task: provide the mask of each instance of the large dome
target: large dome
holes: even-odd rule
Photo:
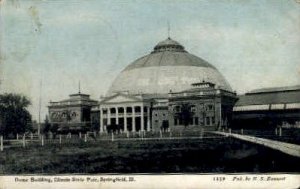
[[[216,68],[204,60],[187,52],[182,45],[170,38],[169,38],[156,45],[151,53],[136,60],[125,68],[117,77],[112,84],[108,92],[108,95],[118,92],[127,92],[130,94],[166,94],[171,91],[176,92],[191,88],[191,84],[197,82],[205,81],[214,83],[219,87],[226,90],[232,91],[230,85]]]

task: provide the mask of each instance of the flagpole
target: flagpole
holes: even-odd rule
[[[168,24],[168,39],[170,39],[170,25],[169,20],[167,24]]]
[[[38,121],[38,136],[40,136],[41,130],[41,95],[42,85],[42,81],[41,79],[40,84],[39,99],[39,106]]]

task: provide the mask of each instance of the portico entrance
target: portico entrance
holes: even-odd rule
[[[100,104],[100,132],[105,132],[107,127],[111,125],[117,125],[118,128],[123,131],[129,131],[133,132],[144,131],[150,131],[150,103],[145,100],[139,96],[131,96],[120,93],[110,97],[105,98]]]

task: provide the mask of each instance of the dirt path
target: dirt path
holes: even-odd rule
[[[239,139],[251,142],[265,146],[273,149],[278,150],[285,153],[293,156],[300,157],[300,145],[293,144],[289,143],[272,140],[268,139],[262,138],[246,135],[236,134],[232,133],[218,132],[212,132],[210,133],[219,134],[225,136],[230,136]]]

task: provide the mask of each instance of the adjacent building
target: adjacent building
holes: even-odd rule
[[[232,110],[234,105],[237,100],[236,94],[233,92],[218,88],[213,83],[202,81],[204,82],[196,83],[192,84],[192,88],[184,91],[173,93],[169,93],[169,115],[169,119],[170,125],[174,125],[174,128],[183,126],[186,117],[181,115],[183,114],[181,108],[189,108],[191,111],[185,110],[188,112],[184,114],[191,114],[185,122],[192,126],[205,128],[207,130],[214,130],[219,129],[222,127],[227,127],[232,119]]]
[[[55,102],[51,101],[48,107],[49,113],[49,121],[52,126],[57,126],[59,131],[85,131],[91,129],[91,108],[98,105],[98,101],[90,99],[89,95],[84,94],[80,93],[69,95],[69,98],[65,100]]]
[[[295,86],[270,88],[259,89],[251,91],[243,95],[238,96],[239,99],[233,108],[233,112],[234,126],[241,126],[245,127],[254,128],[266,126],[277,126],[292,125],[296,125],[300,126],[300,85]]]

